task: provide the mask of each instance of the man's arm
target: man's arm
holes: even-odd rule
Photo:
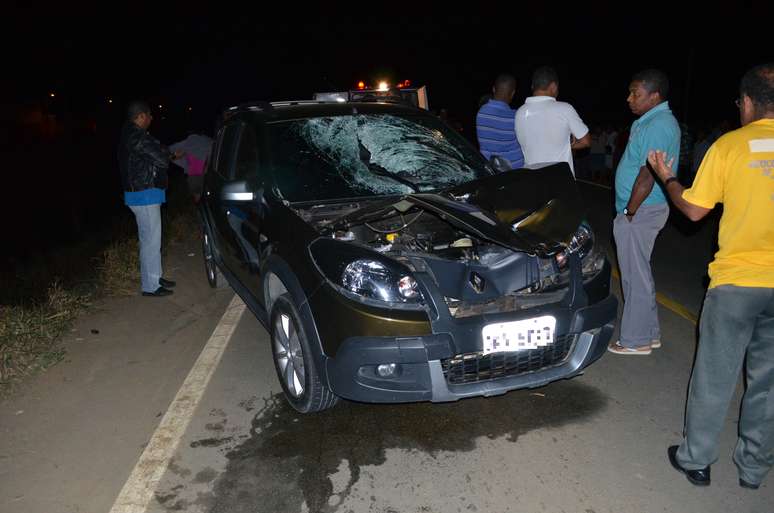
[[[588,133],[579,139],[575,139],[571,144],[571,150],[578,150],[589,147],[591,144],[591,138],[590,133],[586,132]]]
[[[629,201],[626,206],[627,211],[636,213],[640,206],[652,191],[655,181],[655,180],[647,164],[640,168],[638,175],[633,186]]]
[[[138,143],[138,149],[144,156],[158,165],[165,167],[167,166],[173,154],[156,140],[147,134],[143,134]]]
[[[689,202],[682,197],[683,191],[686,189],[676,180],[669,180],[671,178],[675,176],[671,168],[674,159],[671,159],[669,163],[665,163],[666,152],[650,150],[648,154],[648,161],[651,165],[661,181],[666,184],[665,188],[673,204],[685,215],[693,221],[698,221],[705,217],[712,209],[699,206]]]

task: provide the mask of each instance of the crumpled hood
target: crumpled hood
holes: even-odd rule
[[[407,195],[397,200],[374,203],[340,218],[330,225],[329,229],[340,229],[379,218],[394,210],[404,212],[415,206],[434,213],[460,229],[489,241],[512,249],[542,256],[549,256],[561,250],[567,244],[585,216],[585,212],[576,183],[566,163],[559,163],[536,169],[522,169],[503,173],[471,181],[455,187],[434,193],[416,193]]]

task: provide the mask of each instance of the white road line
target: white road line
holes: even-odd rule
[[[144,513],[151,501],[161,478],[166,470],[205,390],[245,309],[244,303],[235,295],[161,421],[109,513]]]

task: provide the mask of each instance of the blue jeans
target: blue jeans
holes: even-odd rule
[[[140,256],[141,287],[143,292],[155,292],[159,287],[159,279],[162,275],[161,254],[161,225],[160,204],[139,206],[129,206],[136,218],[138,229]]]

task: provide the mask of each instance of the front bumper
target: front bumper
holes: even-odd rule
[[[334,358],[326,358],[326,368],[329,384],[335,394],[352,400],[384,403],[424,401],[442,402],[459,400],[466,397],[499,395],[514,389],[539,387],[553,381],[579,375],[583,369],[602,356],[611,337],[617,313],[617,299],[610,294],[604,299],[588,306],[573,308],[558,303],[515,313],[479,316],[445,325],[445,332],[409,337],[350,337],[342,343]],[[523,371],[512,372],[490,379],[457,382],[449,377],[450,363],[462,353],[469,354],[481,348],[481,328],[487,323],[521,319],[548,314],[557,317],[557,327],[566,345],[566,351],[548,365],[531,370],[528,363]],[[377,365],[395,363],[399,371],[392,377],[380,377],[377,372]]]

